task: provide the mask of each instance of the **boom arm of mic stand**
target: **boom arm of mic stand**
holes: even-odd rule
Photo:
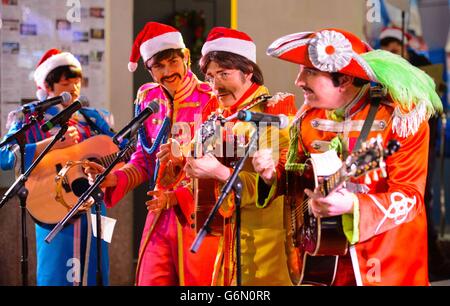
[[[107,175],[111,172],[115,165],[121,161],[128,151],[133,149],[135,140],[128,142],[124,149],[118,152],[116,157],[112,163],[106,168],[104,172],[98,175],[95,181],[79,198],[77,203],[66,215],[53,229],[46,237],[45,240],[49,244],[54,238],[63,228],[66,223],[77,213],[79,208],[89,199],[94,192],[101,192],[99,186],[105,179]],[[95,196],[92,197],[95,198]]]
[[[0,144],[0,148],[14,140],[17,142],[20,152],[20,176],[7,192],[7,193],[0,203],[0,208],[13,196],[17,194],[20,202],[21,228],[22,251],[21,260],[20,259],[21,264],[22,286],[28,286],[28,243],[27,232],[26,211],[28,191],[25,187],[26,178],[25,173],[25,150],[27,141],[26,138],[26,133],[33,125],[42,120],[44,116],[43,112],[37,112],[37,115],[30,116],[30,122],[22,127],[20,130],[6,138],[5,141]],[[53,144],[49,144],[50,149]],[[43,153],[45,155],[49,149]]]
[[[26,131],[38,121],[37,117],[32,116],[30,117],[30,121],[29,123],[25,125],[15,133],[9,136],[1,143],[0,144],[0,148],[6,145],[14,140],[20,145],[24,145],[26,144],[26,140],[25,135]]]
[[[209,225],[220,207],[228,195],[235,186],[240,181],[238,176],[243,167],[246,160],[249,156],[252,150],[255,146],[258,139],[258,134],[256,131],[252,136],[244,155],[238,162],[235,166],[234,170],[231,176],[226,183],[223,188],[220,196],[207,218],[204,224],[201,228],[194,241],[192,244],[190,251],[193,253],[197,252],[201,244],[207,233],[211,232]]]
[[[34,169],[58,140],[60,140],[68,129],[68,125],[63,125],[52,141],[46,147],[41,153],[38,157],[26,171],[25,173],[21,175],[4,195],[0,203],[0,208],[14,196],[23,187],[29,176]]]

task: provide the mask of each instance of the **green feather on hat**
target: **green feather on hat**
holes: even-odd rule
[[[423,121],[429,119],[432,115],[442,112],[443,108],[441,100],[436,91],[436,85],[432,78],[420,69],[412,65],[406,60],[400,56],[384,50],[374,50],[360,55],[372,69],[379,83],[384,86],[395,104],[397,105],[394,115],[393,127],[398,135],[402,137],[406,137],[416,132]]]

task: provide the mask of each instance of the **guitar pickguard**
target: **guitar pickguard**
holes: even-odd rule
[[[64,179],[62,183],[62,186],[65,192],[68,193],[72,191],[72,190],[67,180],[68,179]],[[63,166],[59,163],[55,165],[56,170],[55,175],[57,175],[63,168]]]

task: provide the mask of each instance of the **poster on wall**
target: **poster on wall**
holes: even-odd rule
[[[105,32],[105,0],[85,0],[81,1],[67,0],[1,0],[0,7],[1,28],[0,34],[0,123],[2,136],[6,131],[6,121],[9,112],[18,108],[21,104],[36,100],[36,86],[33,80],[33,73],[36,66],[42,56],[48,49],[55,48],[73,53],[83,66],[83,78],[81,94],[88,98],[89,104],[93,107],[104,108],[105,104]]]

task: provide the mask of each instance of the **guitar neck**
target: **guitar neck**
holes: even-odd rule
[[[117,152],[105,156],[103,157],[99,160],[100,164],[104,167],[106,167],[110,166],[117,156]],[[121,162],[129,159],[133,153],[133,151],[129,150],[125,155],[119,162]]]
[[[329,194],[333,191],[341,184],[349,179],[349,177],[345,175],[344,176],[343,169],[340,169],[340,170],[333,174],[327,177],[324,177],[322,182],[320,184],[320,189],[323,195],[327,196]]]

